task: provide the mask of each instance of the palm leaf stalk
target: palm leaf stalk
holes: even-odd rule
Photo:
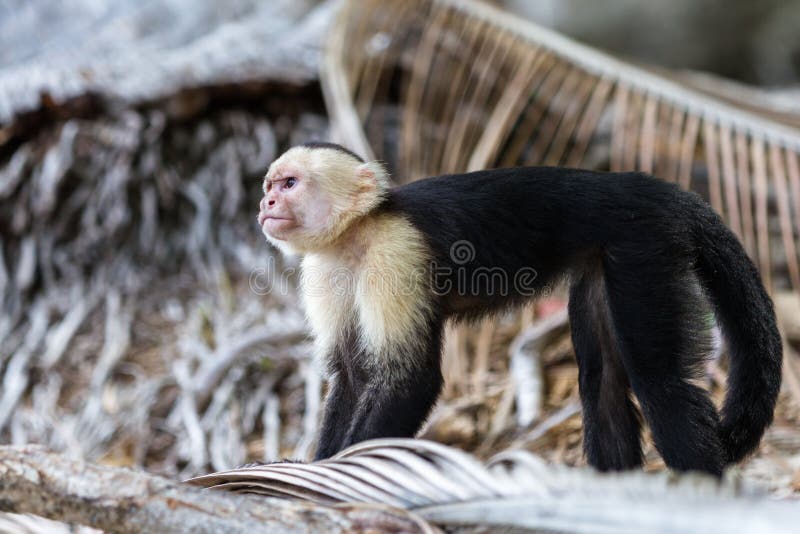
[[[349,503],[366,503],[404,509],[436,526],[498,526],[589,533],[624,532],[707,532],[712,529],[727,532],[789,532],[800,522],[800,507],[789,501],[775,501],[744,490],[730,478],[720,483],[706,475],[633,472],[603,475],[587,468],[579,469],[547,464],[528,451],[514,450],[499,453],[484,463],[463,451],[425,440],[383,439],[357,444],[328,460],[307,464],[288,462],[241,468],[195,477],[188,483],[217,490],[301,500],[331,506]]]
[[[687,83],[687,76],[658,72],[635,66],[554,32],[475,0],[347,0],[331,35],[321,78],[340,139],[368,155],[384,159],[402,179],[489,167],[527,165],[560,165],[650,172],[703,194],[737,234],[759,266],[767,288],[800,290],[800,162],[800,116],[770,108],[767,99],[753,99],[753,90],[737,92],[724,83],[715,95],[712,84]]]

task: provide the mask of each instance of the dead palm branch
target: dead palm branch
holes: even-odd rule
[[[324,88],[341,140],[366,153],[387,161],[404,181],[428,175],[500,166],[531,165],[563,165],[650,172],[702,193],[725,219],[758,264],[769,289],[800,289],[798,239],[800,232],[800,118],[752,97],[753,91],[731,91],[727,83],[717,92],[712,84],[686,83],[686,76],[658,74],[620,60],[475,0],[348,0],[330,37],[323,75]]]
[[[711,528],[728,532],[788,532],[800,518],[800,508],[789,502],[771,501],[743,491],[731,479],[719,484],[709,477],[693,474],[677,477],[666,473],[648,474],[637,472],[612,475],[600,475],[588,469],[574,469],[546,464],[536,456],[521,450],[500,453],[484,464],[460,450],[424,440],[384,439],[355,445],[329,460],[311,464],[279,463],[237,469],[196,477],[190,483],[213,489],[307,501],[320,505],[336,505],[344,503],[369,503],[408,510],[434,525],[452,529],[459,526],[500,527],[553,531],[594,533],[607,532],[706,532]]]

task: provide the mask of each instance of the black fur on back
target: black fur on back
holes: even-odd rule
[[[755,448],[772,417],[781,379],[782,347],[771,302],[753,264],[734,235],[700,197],[642,173],[604,173],[570,169],[538,167],[489,170],[425,179],[392,189],[380,209],[403,215],[424,234],[433,255],[433,269],[450,289],[437,294],[444,316],[471,319],[530,300],[533,290],[540,294],[565,276],[571,280],[570,320],[580,371],[580,386],[584,407],[585,446],[590,463],[601,469],[623,469],[641,464],[639,415],[628,396],[635,393],[659,451],[671,468],[721,474],[724,465],[741,459]],[[706,309],[710,301],[731,350],[730,384],[721,419],[706,392],[688,380],[697,375],[707,351],[708,324]],[[508,280],[508,287],[470,282],[460,288],[460,280],[475,281],[486,272]],[[510,282],[524,269],[533,269],[524,288]],[[468,253],[455,254],[457,246]]]

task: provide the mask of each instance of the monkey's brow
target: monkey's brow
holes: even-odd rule
[[[275,179],[266,179],[265,177],[264,183],[267,188],[271,187],[273,184],[289,180],[287,179],[294,176],[285,176],[287,177],[283,177]]]

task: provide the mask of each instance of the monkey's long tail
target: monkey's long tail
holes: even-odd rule
[[[697,218],[703,223],[696,227],[695,234],[699,248],[698,269],[701,281],[711,301],[730,352],[730,367],[728,379],[728,391],[723,405],[720,430],[722,442],[727,454],[727,463],[738,462],[756,448],[767,426],[771,423],[781,381],[782,346],[772,302],[761,281],[758,271],[735,236],[724,224],[704,203]]]

